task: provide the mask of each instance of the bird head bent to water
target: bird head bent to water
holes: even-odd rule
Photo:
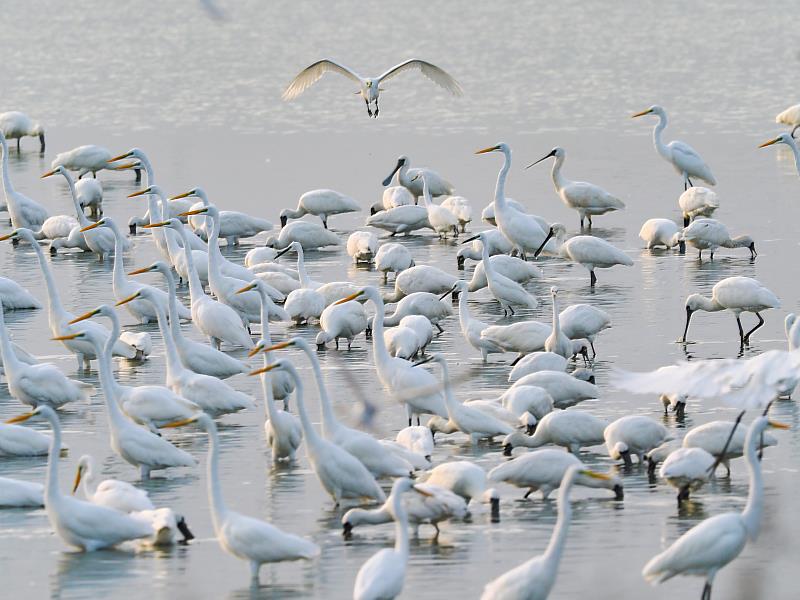
[[[396,165],[389,175],[383,180],[382,184],[384,187],[390,184],[395,173],[399,170],[404,166],[408,164],[408,157],[402,154],[398,159]]]
[[[528,169],[537,164],[547,159],[548,158],[553,157],[560,158],[565,156],[566,152],[563,148],[559,147],[555,147],[546,155],[534,162],[530,164],[524,168]]]
[[[683,335],[679,341],[681,343],[686,343],[690,322],[692,315],[706,303],[706,299],[700,294],[691,294],[686,298],[685,305],[686,316],[685,327]]]

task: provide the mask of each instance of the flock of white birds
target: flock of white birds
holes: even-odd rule
[[[408,156],[399,157],[381,201],[368,208],[332,189],[311,190],[279,215],[280,229],[239,264],[229,261],[219,249],[274,229],[269,220],[218,208],[200,187],[169,197],[156,183],[152,164],[139,148],[115,156],[101,146],[85,145],[57,155],[43,178],[60,176],[69,184],[75,214],[52,216],[44,205],[14,189],[8,142],[34,136],[45,151],[45,128],[18,111],[0,114],[3,191],[12,228],[0,238],[35,252],[42,272],[51,337],[76,357],[78,369],[98,368],[113,452],[148,478],[152,471],[196,467],[197,459],[174,445],[166,430],[195,423],[208,434],[208,502],[221,549],[249,563],[254,582],[263,563],[317,558],[321,550],[314,542],[228,508],[217,469],[220,443],[214,418],[255,407],[258,401],[225,380],[241,373],[260,377],[267,417],[263,430],[274,461],[293,461],[301,448],[335,506],[350,505],[341,520],[346,537],[356,525],[396,522],[394,547],[377,553],[360,568],[353,593],[355,599],[395,598],[403,589],[409,554],[409,528],[465,519],[471,502],[486,503],[499,512],[500,496],[491,483],[504,482],[546,497],[558,489],[558,521],[546,551],[485,584],[483,599],[538,599],[547,597],[555,583],[571,517],[570,490],[576,485],[605,489],[623,499],[623,478],[589,470],[579,458],[583,448],[603,445],[611,458],[630,469],[634,458],[677,490],[679,504],[714,477],[718,465],[744,456],[751,476],[745,510],[708,517],[644,566],[642,577],[657,584],[679,574],[704,577],[703,600],[710,599],[714,576],[757,535],[764,506],[760,453],[778,441],[765,430],[786,427],[766,417],[772,400],[792,393],[799,376],[800,322],[790,315],[786,322],[790,351],[770,351],[747,360],[695,361],[641,374],[615,372],[614,385],[638,393],[654,393],[681,418],[690,399],[723,400],[743,410],[736,422],[716,421],[694,428],[678,443],[667,426],[647,416],[629,415],[610,423],[572,406],[599,395],[590,366],[597,336],[612,324],[609,314],[590,304],[560,307],[558,287],[551,287],[552,321],[518,320],[506,325],[490,325],[471,316],[468,295],[486,287],[504,315],[540,304],[525,282],[542,277],[535,258],[545,253],[584,266],[594,287],[599,269],[634,265],[629,255],[591,233],[593,218],[626,208],[623,202],[594,184],[567,179],[563,172],[567,152],[557,147],[529,167],[553,157],[552,178],[558,197],[579,215],[581,234],[569,236],[564,225],[545,221],[505,195],[505,182],[512,165],[512,149],[502,143],[477,151],[503,155],[494,198],[480,216],[491,227],[470,236],[458,247],[457,267],[478,260],[469,281],[416,261],[400,235],[428,229],[441,238],[458,237],[474,224],[472,205],[443,177],[430,168],[412,168]],[[156,508],[144,491],[125,481],[98,478],[92,457],[81,456],[71,495],[57,481],[62,439],[58,410],[69,403],[86,402],[95,390],[12,343],[3,321],[3,311],[43,309],[43,303],[5,274],[0,279],[0,350],[8,394],[33,410],[0,424],[0,456],[49,456],[45,485],[0,477],[0,506],[44,506],[54,531],[67,545],[87,552],[133,541],[157,546],[193,538],[183,518],[169,508]],[[348,427],[336,417],[314,347],[298,336],[276,343],[270,337],[270,321],[318,325],[317,346],[349,344],[363,332],[372,342],[376,375],[390,397],[406,408],[406,425],[393,440],[373,437],[368,426],[378,407],[364,405],[362,428]],[[688,144],[662,141],[668,113],[657,105],[632,116],[657,116],[653,137],[656,150],[680,174],[685,186],[679,201],[684,223],[651,218],[640,229],[647,247],[707,250],[746,248],[755,259],[755,242],[747,235],[734,236],[712,215],[719,206],[715,192],[694,182],[717,183],[708,165]],[[165,347],[166,377],[163,385],[124,386],[115,376],[114,357],[146,364],[153,347],[148,333],[124,332],[114,307],[104,304],[82,315],[71,314],[61,302],[48,258],[71,248],[113,261],[113,287],[107,294],[138,323],[157,323]],[[491,354],[515,353],[507,390],[496,400],[457,401],[444,356],[426,353],[427,344],[450,323],[455,301],[463,340],[487,363]],[[373,263],[385,283],[392,277],[395,291],[387,294],[346,281],[314,281],[306,270],[306,254],[320,248],[341,246],[340,236],[327,228],[331,217],[370,208],[364,229],[350,234],[345,248],[354,263]],[[735,275],[715,284],[711,298],[693,294],[686,299],[686,336],[694,312],[727,310],[735,316],[741,345],[764,323],[761,312],[781,306],[777,297],[756,280]],[[293,99],[330,70],[356,81],[370,116],[377,116],[381,82],[415,68],[455,95],[462,91],[457,82],[434,64],[409,60],[373,79],[327,59],[307,67],[288,87],[283,98]],[[498,440],[508,457],[516,447],[535,448],[487,472],[469,459],[430,464],[436,433],[466,435],[473,444]],[[96,175],[103,170],[134,170],[145,182],[131,197],[146,197],[148,210],[125,225],[103,215],[104,191]],[[323,418],[319,432],[308,417],[303,379],[281,349],[295,347],[312,366]],[[129,272],[122,261],[132,233],[147,233],[161,260]],[[229,355],[231,348],[244,348],[264,361],[256,368]],[[52,437],[20,425],[34,416],[49,421]],[[800,128],[800,104],[778,115],[777,121]],[[136,280],[141,273],[159,273],[163,290]],[[764,413],[746,427],[738,424],[746,408]],[[787,144],[800,157],[791,133],[762,144]],[[177,285],[189,285],[190,306],[183,305],[176,294]],[[758,323],[745,332],[741,313],[754,313]],[[276,260],[287,252],[297,260],[294,269]],[[208,342],[200,343],[185,334],[194,327]],[[437,362],[441,377],[419,365]],[[390,234],[379,240],[375,228]]]

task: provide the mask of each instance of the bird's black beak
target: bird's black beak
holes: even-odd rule
[[[282,256],[288,252],[291,248],[291,246],[288,246],[288,247],[282,250],[276,254],[275,259],[276,259]]]
[[[370,214],[371,216],[377,213],[376,209],[374,207],[370,207]]]
[[[44,153],[45,151],[46,144],[45,143],[45,136],[44,132],[43,132],[39,134],[40,146],[40,153]]]
[[[548,234],[543,242],[540,246],[535,252],[534,254],[534,258],[537,258],[540,254],[548,242],[553,236],[554,234],[552,226],[551,228],[550,226]]]
[[[287,223],[288,219],[289,218],[285,215],[281,216],[280,215],[281,228],[285,227]]]
[[[460,270],[464,270],[465,268],[465,257],[463,256],[457,256],[457,269]]]
[[[480,235],[475,235],[463,241],[462,240],[462,245],[470,242],[480,238]]]
[[[688,331],[690,325],[690,321],[693,311],[688,305],[686,308],[686,319],[684,332],[682,337],[680,340],[681,343],[686,343]]]
[[[451,289],[441,295],[439,299],[441,300],[445,299],[448,295],[453,294],[456,299],[458,297],[458,293],[456,291],[458,286],[454,285]]]
[[[503,448],[503,455],[508,457],[512,455],[513,446],[510,444],[505,444]]]
[[[184,518],[180,517],[177,521],[177,527],[180,532],[183,536],[182,544],[185,544],[195,538],[195,537],[189,528]]]
[[[391,182],[394,175],[401,167],[403,163],[403,161],[399,160],[398,161],[396,165],[390,174],[383,180],[382,184],[384,187],[389,185]]]
[[[433,360],[433,355],[429,355],[429,356],[423,358],[413,363],[412,366],[419,366],[427,363]]]
[[[555,156],[556,152],[555,149],[543,157],[536,161],[528,165],[526,168],[527,169],[547,159],[547,158]]]
[[[348,540],[352,538],[352,529],[353,529],[352,525],[348,522],[343,524],[343,530],[342,534],[344,539]]]

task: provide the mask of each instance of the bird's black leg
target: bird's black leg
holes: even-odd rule
[[[371,108],[369,104],[369,101],[365,99],[366,107],[367,105],[368,116],[371,117],[372,117],[372,113]]]
[[[444,331],[442,327],[440,326],[438,322],[433,324],[436,325],[434,326],[438,329],[439,333],[440,334],[444,333]]]
[[[588,226],[589,224],[589,229],[591,229],[593,224],[591,216],[587,216]]]
[[[707,581],[704,586],[701,598],[701,600],[711,600],[711,584]]]
[[[323,218],[322,221],[324,228],[325,229],[327,230],[328,228],[327,223],[327,219],[325,218]]]
[[[584,229],[584,219],[585,218],[581,217],[580,222],[580,228],[583,229]]]
[[[684,190],[685,192],[688,188],[688,179],[685,179],[684,184]]]
[[[590,272],[590,286],[593,287],[595,286],[597,279],[595,274],[593,270],[591,271]]]
[[[741,344],[745,343],[744,337],[744,333],[740,319],[740,317],[737,313],[736,318],[736,319],[739,331]]]
[[[745,334],[743,340],[745,344],[749,344],[749,340],[752,333],[753,333],[758,329],[764,324],[764,320],[760,313],[756,312],[755,314],[759,320],[758,324]]]
[[[20,144],[21,142],[21,138],[17,138],[17,148],[18,154],[21,150]]]
[[[379,113],[378,98],[376,97],[375,101],[375,105],[374,118],[377,118]]]
[[[593,342],[590,341],[590,346],[592,350],[592,358],[594,359],[596,356],[596,351],[593,345]]]
[[[711,260],[715,259],[714,258],[714,252],[712,249],[710,256]]]

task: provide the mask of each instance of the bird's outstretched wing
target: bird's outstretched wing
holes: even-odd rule
[[[427,78],[456,96],[462,95],[463,91],[460,85],[455,79],[442,69],[426,61],[415,59],[410,59],[393,67],[381,75],[377,79],[379,84],[397,75],[402,72],[413,69],[419,69]]]
[[[323,59],[312,64],[299,73],[286,88],[281,98],[286,101],[292,100],[300,95],[308,88],[316,82],[327,72],[336,72],[360,84],[362,78],[349,68],[327,59]]]

